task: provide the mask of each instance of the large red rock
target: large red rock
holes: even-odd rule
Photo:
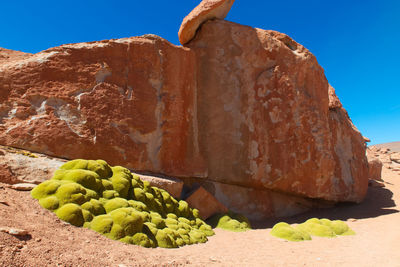
[[[294,195],[337,201],[361,201],[366,194],[368,178],[368,165],[365,154],[365,143],[362,136],[353,125],[346,112],[339,103],[332,87],[328,84],[323,71],[316,59],[308,50],[285,35],[277,32],[252,28],[221,20],[212,20],[204,23],[193,40],[188,45],[196,55],[198,72],[197,76],[198,122],[200,149],[208,167],[208,178],[214,181],[259,189],[266,188]]]
[[[312,198],[333,201],[361,201],[366,193],[368,182],[368,164],[365,154],[365,141],[351,121],[325,76],[315,57],[305,48],[284,34],[252,28],[217,19],[203,21],[194,38],[184,47],[175,46],[161,38],[153,35],[115,40],[67,45],[50,49],[34,55],[16,53],[8,60],[0,61],[0,144],[9,145],[68,159],[78,158],[103,159],[112,165],[121,165],[134,170],[176,177],[190,177],[200,182],[213,182],[225,189],[211,191],[220,202],[236,211],[242,211],[250,207],[252,218],[287,215],[304,210],[292,204],[298,199]]]
[[[206,176],[206,170],[197,148],[196,88],[195,58],[192,51],[174,46],[163,39],[155,36],[149,36],[97,42],[67,45],[50,49],[17,61],[6,62],[0,65],[0,143],[65,158],[79,158],[104,159],[112,165],[122,165],[129,168],[167,174],[173,176]]]

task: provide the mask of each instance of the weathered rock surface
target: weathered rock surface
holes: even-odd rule
[[[203,0],[199,5],[184,18],[178,33],[180,44],[184,45],[194,38],[198,29],[205,21],[213,19],[224,19],[227,15],[231,8],[235,0]]]
[[[31,56],[23,60],[0,65],[0,144],[5,144],[64,158],[101,158],[113,165],[120,165],[140,171],[145,170],[167,174],[173,176],[206,176],[206,169],[196,147],[197,122],[195,100],[195,73],[193,69],[195,57],[192,52],[187,49],[176,47],[159,37],[148,36],[117,40],[61,46]]]
[[[209,179],[222,183],[232,184],[259,189],[269,189],[294,195],[338,201],[361,201],[365,195],[367,188],[368,165],[365,154],[365,143],[362,136],[353,125],[346,112],[333,97],[337,98],[326,80],[323,70],[310,52],[287,36],[278,32],[256,29],[221,20],[206,21],[188,46],[196,55],[198,72],[197,76],[198,122],[200,150],[206,161]]]
[[[154,35],[115,40],[59,46],[34,55],[18,55],[22,58],[0,62],[0,143],[63,158],[104,159],[112,165],[121,165],[140,172],[157,173],[173,177],[191,177],[198,181],[218,184],[219,190],[209,191],[222,203],[235,211],[252,210],[244,215],[254,218],[282,216],[302,211],[309,205],[298,207],[290,203],[310,198],[332,201],[362,201],[368,186],[368,164],[365,154],[365,140],[352,123],[314,56],[305,48],[284,34],[248,27],[202,15],[196,10],[200,28],[194,27],[195,36],[185,47],[177,47]],[[210,9],[214,17],[224,16],[233,1],[209,1],[229,5],[222,8]]]

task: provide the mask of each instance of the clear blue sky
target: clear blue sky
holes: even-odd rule
[[[400,141],[400,0],[394,0],[292,0],[278,1],[256,0],[237,0],[226,19],[234,22],[259,28],[276,30],[287,34],[306,47],[315,54],[325,73],[358,129],[374,143]],[[148,33],[156,34],[178,45],[177,34],[182,18],[198,4],[199,0],[152,1],[126,0],[105,1],[101,0],[40,1],[30,1],[6,0],[1,2],[0,31],[0,47],[34,53],[60,44],[136,36]]]

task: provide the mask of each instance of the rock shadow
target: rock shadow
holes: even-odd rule
[[[259,229],[272,228],[274,224],[284,221],[290,224],[297,223],[301,223],[311,218],[327,218],[331,220],[347,220],[351,218],[356,219],[360,219],[373,218],[400,212],[393,199],[393,194],[390,190],[383,188],[369,187],[367,195],[363,202],[358,204],[346,202],[337,204],[331,208],[326,208],[314,209],[298,215],[282,218],[274,218],[261,222],[252,222],[253,229]]]

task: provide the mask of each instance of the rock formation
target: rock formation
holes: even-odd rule
[[[203,0],[191,13],[184,18],[178,33],[180,44],[184,45],[194,38],[198,29],[202,24],[208,20],[215,19],[223,19],[226,17],[234,2],[234,0]]]
[[[365,141],[351,121],[325,76],[315,57],[305,48],[284,34],[244,26],[218,19],[225,16],[233,1],[204,1],[183,23],[180,33],[181,41],[186,47],[176,46],[161,38],[153,35],[97,42],[64,45],[32,55],[26,54],[0,62],[0,144],[17,147],[68,159],[80,158],[105,160],[112,165],[121,165],[137,171],[161,174],[199,183],[227,207],[252,219],[261,219],[272,216],[286,216],[306,210],[313,205],[312,199],[334,201],[362,201],[366,193],[368,181],[368,164],[365,154]]]
[[[377,146],[370,146],[367,150],[367,154],[370,168],[370,172],[374,170],[377,167],[373,167],[379,163],[375,163],[378,161],[382,163],[379,164],[381,165],[380,169],[382,169],[382,165],[387,168],[397,172],[400,172],[400,152],[396,152],[391,150],[392,149],[385,148],[381,148]]]

